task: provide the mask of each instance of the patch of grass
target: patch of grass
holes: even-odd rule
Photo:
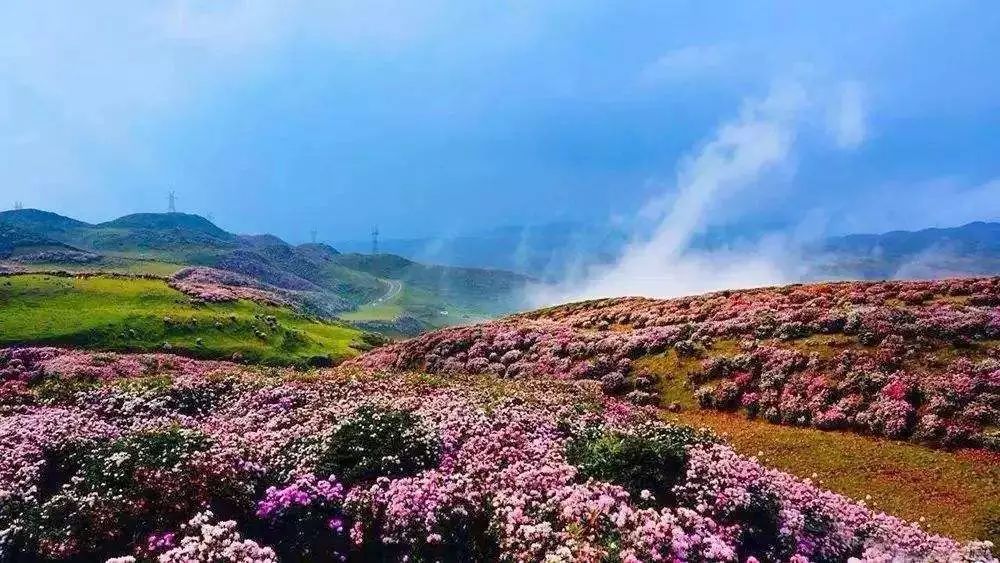
[[[769,341],[767,344],[794,349],[808,356],[815,353],[823,361],[829,361],[846,349],[859,346],[856,338],[841,334],[816,334],[807,337],[786,342],[776,341]]]
[[[402,316],[411,316],[425,323],[431,328],[437,328],[459,324],[466,324],[483,320],[488,317],[487,313],[464,308],[460,308],[444,302],[437,296],[425,290],[404,284],[402,290],[391,299],[378,303],[360,306],[357,310],[340,314],[340,318],[346,321],[356,322],[375,321],[390,322]]]
[[[934,450],[918,445],[846,433],[776,425],[727,413],[688,410],[677,414],[664,414],[666,419],[683,424],[708,428],[720,435],[742,454],[755,455],[763,451],[763,461],[768,465],[807,479],[814,474],[821,486],[861,501],[869,494],[878,509],[914,522],[925,518],[924,525],[932,531],[960,539],[988,539],[1000,546],[1000,459],[994,454],[967,451],[949,452]]]
[[[663,405],[676,403],[686,410],[697,408],[698,404],[688,383],[690,375],[701,370],[702,363],[706,358],[718,356],[731,356],[739,353],[739,343],[734,340],[716,340],[708,350],[699,349],[697,355],[682,355],[672,349],[660,354],[638,358],[633,365],[635,373],[649,373],[658,376],[660,400]]]
[[[243,301],[226,303],[196,304],[161,280],[149,279],[125,279],[99,276],[83,278],[30,274],[0,278],[0,345],[33,344],[69,345],[92,349],[128,351],[171,351],[202,358],[231,358],[235,353],[246,361],[273,364],[333,363],[355,355],[365,347],[361,331],[341,324],[317,321],[287,309]]]
[[[47,263],[41,262],[19,265],[29,272],[54,272],[58,271],[75,272],[91,272],[96,271],[117,273],[142,274],[169,277],[186,266],[180,263],[148,259],[113,257],[108,256],[97,262],[80,264],[66,263]]]

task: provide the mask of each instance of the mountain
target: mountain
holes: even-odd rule
[[[976,222],[953,228],[933,228],[916,231],[896,231],[880,234],[855,234],[823,239],[804,245],[805,267],[811,279],[884,279],[896,277],[928,278],[949,275],[976,275],[1000,273],[1000,223]],[[626,247],[633,236],[627,231],[605,224],[555,223],[549,225],[522,227],[506,227],[473,234],[421,239],[392,239],[381,241],[381,247],[412,260],[481,268],[496,268],[524,273],[541,279],[557,281],[581,273],[590,266],[613,263]],[[695,236],[690,245],[696,250],[711,250],[759,240],[769,234],[786,230],[787,226],[762,224],[738,228],[713,227]],[[337,245],[346,250],[364,250],[370,242],[348,241]]]
[[[525,286],[526,279],[523,275],[501,270],[442,266],[421,264],[402,257],[388,254],[368,255],[351,253],[335,256],[334,261],[343,267],[367,273],[380,278],[399,280],[408,285],[439,295],[443,298],[464,307],[485,306],[489,311],[497,313],[511,310],[513,304],[509,301]]]
[[[0,260],[37,261],[56,261],[70,263],[91,263],[99,259],[98,255],[84,250],[73,245],[74,234],[94,227],[86,223],[53,213],[34,209],[24,209],[0,212]]]
[[[830,238],[817,245],[818,257],[817,264],[818,270],[840,277],[858,277],[866,279],[883,279],[897,277],[924,278],[961,275],[979,275],[1000,273],[1000,223],[974,222],[962,226],[951,228],[930,228],[917,231],[896,231],[880,234],[859,234]]]
[[[239,235],[225,231],[201,216],[181,213],[139,213],[94,225],[45,211],[28,209],[0,212],[0,259],[31,269],[96,269],[169,275],[186,266],[208,267],[238,273],[293,295],[304,309],[324,317],[351,313],[353,322],[377,321],[390,327],[386,332],[413,333],[416,327],[429,328],[511,311],[519,306],[521,290],[532,280],[522,275],[496,270],[425,265],[397,256],[383,254],[373,257],[343,253],[326,244],[292,245],[271,234]]]
[[[204,234],[207,238],[213,238],[222,241],[231,241],[235,236],[221,229],[206,219],[197,215],[181,213],[138,213],[124,216],[107,222],[98,224],[96,227],[110,229],[125,229],[157,231],[196,232]]]
[[[23,255],[28,253],[46,250],[75,250],[73,247],[46,237],[34,231],[9,224],[0,223],[0,257],[5,258]]]
[[[34,209],[0,211],[0,223],[17,227],[31,231],[39,231],[48,233],[52,237],[57,233],[63,233],[77,229],[93,227],[90,224],[50,212]]]
[[[560,280],[584,264],[612,261],[629,241],[629,233],[610,225],[569,222],[531,226],[508,226],[470,234],[438,237],[382,240],[379,245],[384,251],[403,256],[416,261],[467,267],[498,269],[518,272],[542,279]],[[336,243],[344,251],[365,252],[370,248],[370,241],[345,241]]]

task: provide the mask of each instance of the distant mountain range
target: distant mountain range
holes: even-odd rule
[[[185,266],[205,266],[240,273],[270,285],[307,296],[310,310],[329,316],[371,308],[379,321],[409,316],[408,326],[432,327],[507,312],[519,307],[524,286],[532,280],[524,275],[499,270],[426,265],[393,254],[363,255],[343,253],[325,244],[292,245],[273,235],[239,235],[227,232],[201,216],[179,213],[143,213],[124,216],[104,223],[90,224],[46,211],[27,209],[0,212],[0,261],[22,268],[35,269],[119,270],[146,273],[169,274]],[[394,298],[392,304],[382,301],[386,296]]]
[[[1000,273],[1000,223],[976,222],[953,228],[933,228],[917,231],[897,231],[881,234],[860,234],[828,238],[806,244],[800,249],[812,278],[884,279],[898,277],[919,278]],[[631,237],[627,231],[603,224],[559,223],[541,226],[500,228],[478,234],[435,238],[383,240],[380,244],[385,250],[413,259],[452,265],[505,269],[548,280],[559,280],[578,273],[590,266],[613,263],[629,244]],[[695,249],[710,249],[753,240],[768,231],[766,225],[751,232],[713,229],[696,237],[692,244]],[[340,248],[363,251],[369,243],[358,241],[337,242]]]
[[[1000,274],[1000,222],[974,222],[962,226],[951,228],[930,228],[917,231],[896,231],[880,234],[859,234],[830,238],[815,245],[817,270],[841,277],[872,279],[897,278],[921,278],[989,274]]]
[[[380,241],[380,249],[415,260],[458,266],[502,269],[519,272],[542,279],[559,280],[590,264],[613,261],[629,241],[629,233],[611,226],[566,222],[535,226],[507,226],[472,234],[428,238],[388,239]],[[371,245],[370,241],[341,241],[334,243],[338,248],[358,252],[369,252]]]
[[[240,235],[225,231],[201,216],[178,213],[146,213],[129,215],[94,225],[42,210],[26,209],[0,212],[0,267],[35,270],[112,270],[168,276],[187,266],[205,266],[238,273],[299,296],[307,309],[319,315],[346,318],[368,329],[401,334],[508,313],[524,306],[525,288],[537,280],[558,281],[579,274],[592,265],[613,263],[631,241],[625,231],[608,226],[565,223],[526,228],[506,227],[475,235],[425,239],[382,240],[383,254],[365,254],[371,242],[342,242],[332,246],[319,243],[294,245],[272,235]],[[977,222],[958,227],[843,236],[820,240],[796,249],[803,264],[803,280],[920,278],[1000,273],[1000,223]],[[750,236],[744,232],[714,230],[695,239],[694,247],[709,250]]]

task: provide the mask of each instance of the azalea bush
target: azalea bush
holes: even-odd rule
[[[616,298],[575,303],[478,325],[446,329],[377,350],[352,361],[365,369],[430,372],[443,374],[486,373],[509,378],[543,377],[600,380],[608,394],[622,395],[638,403],[656,402],[635,360],[667,354],[685,361],[704,361],[702,368],[687,375],[692,394],[703,408],[738,411],[776,423],[849,430],[899,439],[912,439],[938,447],[997,447],[995,429],[1000,423],[1000,278],[971,278],[914,282],[847,282],[719,292],[675,299]],[[840,346],[827,356],[816,353],[814,344],[828,341]],[[722,342],[742,350],[722,352]]]
[[[100,364],[93,388],[39,402],[30,382],[0,415],[0,560],[230,561],[339,560],[685,561],[832,560],[862,557],[878,560],[991,560],[989,544],[948,540],[741,455],[710,435],[658,421],[654,410],[605,395],[596,381],[499,378],[495,376],[434,378],[369,373],[341,368],[311,374],[231,365],[123,355],[61,362],[60,378],[74,381]],[[8,351],[5,383],[33,381],[58,354],[42,350]],[[197,402],[197,410],[164,399],[176,390],[202,386],[216,399]],[[10,370],[12,357],[24,364]]]

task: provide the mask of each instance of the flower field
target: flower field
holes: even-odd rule
[[[456,373],[488,373],[507,378],[540,377],[600,380],[606,391],[640,404],[658,402],[663,388],[684,387],[692,402],[704,408],[733,411],[772,422],[911,440],[938,447],[1000,448],[1000,278],[973,278],[918,282],[846,282],[722,292],[669,300],[618,298],[571,304],[474,326],[444,330],[374,351],[354,361],[367,369]],[[672,369],[651,369],[660,359]]]
[[[171,287],[194,298],[207,302],[233,302],[244,299],[270,305],[291,307],[295,303],[289,291],[270,286],[254,279],[234,272],[204,267],[188,267],[180,270],[171,276],[168,281]]]
[[[373,373],[344,367],[307,373],[187,359],[166,355],[97,354],[44,348],[25,348],[0,351],[0,560],[319,561],[369,560],[642,561],[835,561],[855,557],[871,560],[992,560],[988,544],[950,540],[762,464],[757,458],[739,455],[711,434],[657,421],[655,410],[607,395],[594,381]]]

